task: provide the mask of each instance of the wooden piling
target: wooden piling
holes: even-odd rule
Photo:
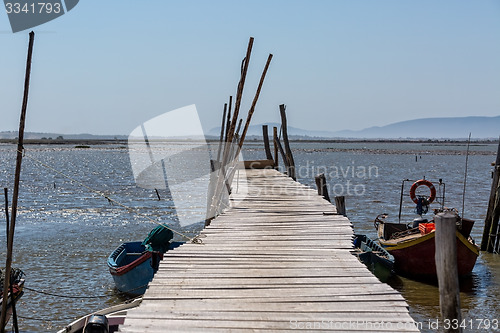
[[[274,168],[277,169],[279,164],[278,154],[278,150],[277,141],[278,140],[277,127],[273,127],[273,137],[274,155]]]
[[[295,167],[295,165],[288,138],[287,129],[286,108],[284,104],[279,105],[280,111],[282,127],[283,139],[285,148],[285,152],[289,163],[289,168],[288,166],[287,174],[294,180],[296,180]]]
[[[500,176],[500,137],[497,152],[496,160],[493,173],[492,186],[491,185],[490,195],[487,213],[485,220],[485,223],[481,245],[481,250],[484,251],[493,252],[494,246],[492,242],[491,235],[496,238],[497,230],[492,228],[493,223],[494,209],[495,211],[496,194],[497,194]],[[497,226],[498,224],[498,218],[497,220]]]
[[[263,138],[266,156],[267,159],[269,160],[273,160],[273,157],[271,153],[269,140],[268,133],[268,125],[262,125],[263,134]]]
[[[276,147],[279,151],[282,157],[283,163],[284,165],[288,176],[290,176],[290,174],[288,173],[290,169],[290,164],[288,158],[288,157],[282,147],[279,137],[276,136],[275,140],[276,146]],[[277,160],[277,155],[276,158]],[[277,166],[277,161],[276,164]]]
[[[440,302],[440,309],[442,320],[447,320],[461,322],[459,284],[457,264],[456,224],[456,215],[450,212],[444,212],[436,215],[434,219],[436,228],[435,233],[435,260],[439,286]],[[461,328],[455,329],[452,327],[444,332],[461,332]]]
[[[324,173],[318,174],[320,175],[315,176],[315,180],[318,192],[318,196],[319,195],[323,196],[324,199],[330,202],[331,202],[328,192],[327,182]]]
[[[333,199],[335,200],[335,205],[337,210],[337,214],[340,215],[347,216],[346,213],[345,196],[337,196]]]
[[[5,207],[6,223],[6,238],[8,241],[9,231],[10,230],[9,223],[10,225],[9,213],[8,194],[8,188],[4,188]],[[8,249],[8,244],[6,244],[6,245]]]
[[[492,214],[487,247],[487,251],[491,253],[498,253],[499,247],[499,240],[498,238],[499,230],[500,208],[500,186],[496,189],[495,201],[494,206]]]
[[[6,321],[7,307],[10,282],[14,236],[18,202],[20,177],[23,153],[23,144],[26,114],[28,99],[31,68],[34,39],[34,33],[32,30],[29,34],[29,41],[24,88],[24,93],[20,119],[18,139],[15,177],[12,204],[11,220],[9,228],[9,233],[7,241],[7,254],[3,291],[2,309],[0,319],[0,332],[4,333]]]

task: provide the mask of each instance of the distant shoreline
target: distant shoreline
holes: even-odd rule
[[[291,138],[290,141],[295,143],[299,142],[300,143],[419,143],[433,146],[436,145],[462,145],[467,144],[467,139],[328,139],[295,139]],[[112,144],[125,145],[129,142],[124,139],[24,139],[24,145],[110,145]],[[471,140],[471,146],[482,144],[498,144],[498,139],[478,139],[474,140]],[[247,144],[263,142],[262,138],[256,138],[248,137],[245,141]],[[17,144],[17,139],[0,139],[0,144]],[[207,139],[206,142],[218,142],[218,139]]]

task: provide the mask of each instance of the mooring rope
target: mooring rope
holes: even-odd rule
[[[64,298],[79,299],[87,299],[102,298],[106,298],[111,296],[109,295],[102,295],[86,296],[66,295],[57,294],[43,291],[34,289],[24,286],[23,289],[37,293],[51,296],[56,297]]]
[[[201,244],[203,243],[199,236],[191,237],[170,227],[147,216],[143,214],[136,209],[128,206],[112,198],[108,195],[98,190],[96,190],[85,184],[60,171],[49,165],[33,157],[26,154],[26,148],[21,151],[17,150],[17,152],[22,153],[24,157],[26,157],[34,161],[44,167],[56,173],[85,188],[92,192],[97,194],[105,198],[110,202],[114,203],[119,206],[128,210],[139,216],[159,225],[169,230],[178,235],[187,239],[192,243],[197,244]]]

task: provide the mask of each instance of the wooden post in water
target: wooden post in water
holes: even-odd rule
[[[269,140],[268,133],[268,125],[264,125],[262,126],[263,134],[263,138],[266,156],[267,159],[269,160],[273,160],[273,157],[271,153]]]
[[[34,33],[32,30],[29,34],[29,41],[24,88],[24,93],[20,119],[18,139],[16,165],[14,186],[12,204],[11,218],[8,238],[7,241],[7,256],[4,274],[5,274],[4,280],[2,306],[0,321],[0,332],[3,333],[5,332],[6,319],[8,296],[10,285],[10,280],[15,227],[17,212],[20,177],[23,153],[23,145],[25,122],[28,99],[30,76],[31,71],[32,55],[34,39]]]
[[[288,157],[285,153],[281,144],[279,137],[276,136],[275,143],[276,143],[276,147],[279,151],[282,157],[283,163],[287,171],[287,175],[290,176],[288,173],[290,169],[290,164],[288,158]],[[276,158],[277,160],[277,157]]]
[[[318,192],[318,196],[319,195],[323,196],[324,199],[330,202],[331,202],[328,192],[327,182],[324,173],[318,174],[320,175],[315,176],[315,181],[317,188]]]
[[[277,169],[278,169],[279,161],[278,156],[278,152],[277,139],[278,141],[277,127],[273,127],[273,137],[274,155],[274,168]]]
[[[345,200],[345,196],[336,196],[334,197],[336,209],[337,210],[337,214],[340,215],[346,216],[346,209]]]
[[[289,165],[287,174],[294,180],[296,180],[295,167],[293,156],[291,150],[289,143],[287,131],[286,109],[285,105],[283,104],[279,105],[280,111],[282,126],[282,130],[285,149],[285,150]]]
[[[450,212],[444,212],[436,215],[434,219],[436,228],[435,233],[435,260],[439,286],[440,302],[440,309],[442,320],[449,320],[451,324],[455,320],[461,322],[459,284],[457,264],[456,223],[456,215]],[[447,332],[461,332],[461,328],[445,330]]]
[[[491,219],[491,223],[488,240],[487,251],[491,253],[495,252],[498,253],[498,246],[499,248],[498,241],[499,241],[498,237],[499,230],[500,208],[500,186],[496,189],[495,201]]]
[[[487,213],[485,220],[485,224],[481,244],[481,250],[484,251],[493,252],[494,245],[491,241],[492,233],[496,239],[496,234],[497,230],[492,228],[493,224],[493,219],[495,207],[496,197],[499,185],[500,171],[500,137],[498,146],[496,159],[493,174],[492,184],[490,192],[490,195]],[[498,224],[498,218],[497,220],[497,226]]]

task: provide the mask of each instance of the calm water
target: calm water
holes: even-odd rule
[[[27,332],[55,331],[79,316],[123,301],[124,297],[115,291],[112,279],[107,269],[106,260],[110,252],[123,241],[142,240],[155,225],[142,217],[110,203],[105,199],[26,158],[23,162],[19,215],[16,228],[14,264],[27,274],[27,287],[50,293],[81,298],[66,298],[51,296],[27,290],[18,306],[21,330]],[[300,182],[314,187],[314,177],[319,171],[327,174],[331,195],[346,195],[348,215],[356,231],[376,238],[373,220],[378,213],[389,213],[389,219],[397,220],[401,182],[403,178],[418,179],[425,177],[434,182],[441,177],[446,184],[446,206],[461,209],[465,162],[464,145],[438,145],[415,143],[296,143],[293,147]],[[156,220],[169,223],[192,236],[202,228],[202,222],[183,229],[174,222],[175,210],[165,191],[159,191],[163,199],[159,202],[154,191],[142,189],[135,186],[126,148],[118,146],[96,146],[89,149],[76,149],[71,146],[27,146],[27,155],[40,160],[69,175],[74,179],[102,192]],[[461,281],[463,317],[467,319],[500,319],[500,256],[481,253],[471,277]],[[472,145],[471,150],[466,197],[465,216],[477,221],[472,233],[475,240],[480,243],[491,183],[491,162],[495,159],[496,145]],[[435,321],[439,313],[439,299],[437,286],[397,277],[390,284],[402,293],[409,303],[412,316],[427,329],[429,320]],[[0,145],[0,186],[12,188],[15,158],[13,145]],[[260,144],[254,144],[245,151],[245,159],[263,158],[264,154]],[[409,221],[415,216],[407,198],[404,218]],[[0,258],[5,258],[5,234],[0,231]],[[6,225],[3,210],[0,215],[0,230]],[[201,189],[187,189],[195,193]]]

